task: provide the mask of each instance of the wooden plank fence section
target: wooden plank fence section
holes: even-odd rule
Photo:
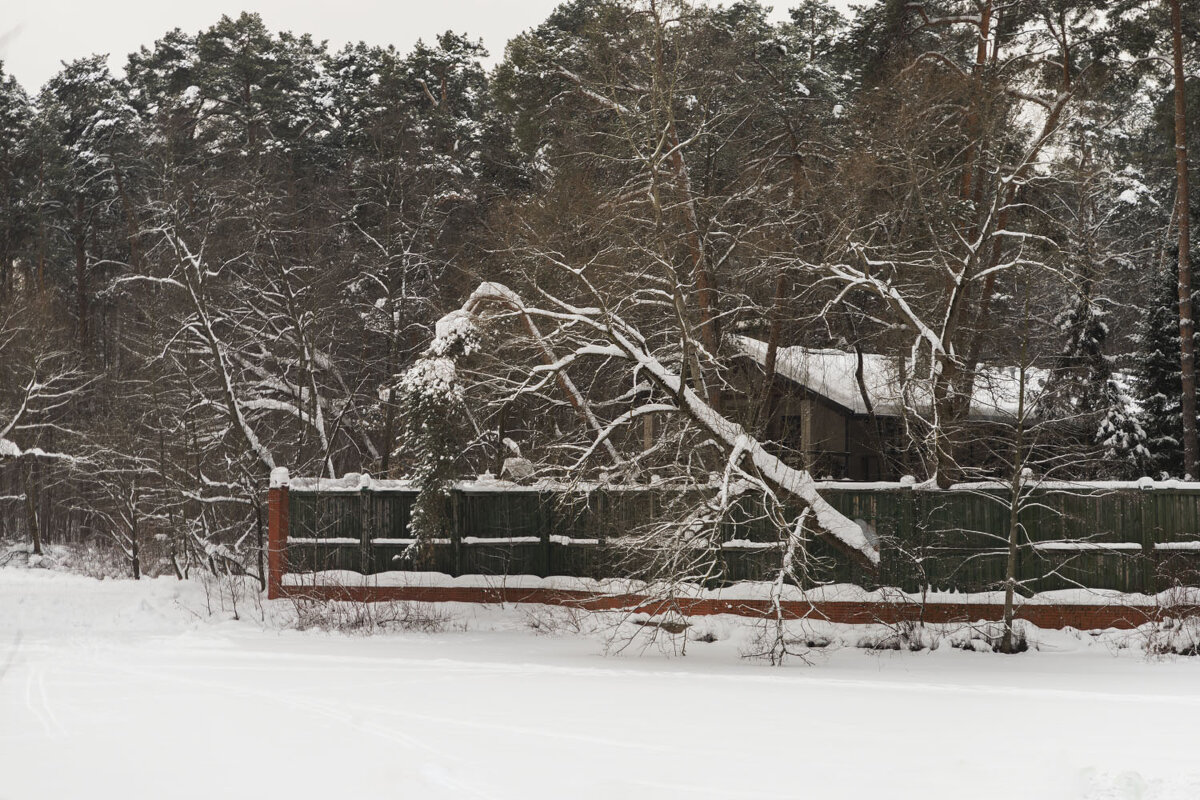
[[[465,486],[451,492],[450,538],[431,542],[414,555],[410,518],[417,492],[411,489],[315,491],[273,488],[270,509],[273,536],[282,515],[283,552],[271,560],[273,585],[280,586],[282,561],[290,573],[345,569],[367,575],[397,570],[442,572],[451,575],[526,575],[594,578],[621,577],[618,549],[610,541],[660,517],[672,503],[693,501],[700,496],[652,489],[597,489],[590,491],[498,490]],[[1193,488],[1040,490],[1023,504],[1020,519],[1026,538],[1018,563],[1018,577],[1027,593],[1072,588],[1106,589],[1150,594],[1175,585],[1195,584],[1200,562],[1200,486]],[[1009,509],[1003,488],[940,491],[897,486],[884,488],[832,487],[822,490],[829,503],[879,536],[882,560],[878,573],[871,573],[837,555],[819,539],[813,542],[814,581],[897,587],[913,593],[928,589],[977,593],[998,588],[1004,578]],[[748,501],[721,529],[721,569],[711,588],[735,582],[771,579],[779,560],[775,533]]]

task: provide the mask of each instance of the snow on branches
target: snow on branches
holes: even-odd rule
[[[806,471],[790,467],[738,424],[723,416],[707,399],[685,383],[681,376],[648,350],[645,338],[635,327],[616,314],[597,307],[579,307],[541,289],[550,307],[529,306],[516,292],[498,283],[482,283],[459,311],[449,315],[455,322],[439,326],[439,333],[470,329],[457,314],[466,314],[478,326],[493,318],[516,314],[526,320],[528,330],[537,331],[535,319],[554,320],[557,330],[578,329],[590,332],[586,341],[573,341],[570,354],[555,358],[549,339],[538,337],[538,345],[546,355],[547,365],[532,368],[526,386],[542,387],[548,374],[559,373],[569,365],[591,358],[605,361],[607,370],[625,370],[632,379],[639,375],[649,379],[669,402],[651,399],[641,404],[647,412],[669,413],[685,420],[730,454],[727,475],[750,479],[809,507],[819,527],[838,547],[871,565],[879,565],[879,553],[860,528],[821,497],[811,476]],[[440,334],[425,356],[404,378],[404,386],[420,387],[422,398],[437,392],[447,398],[455,390],[442,379],[454,377],[437,353],[450,352]],[[568,392],[586,420],[596,420],[595,411],[572,383]],[[597,424],[592,449],[602,441],[609,443],[611,427]],[[640,417],[638,407],[619,416],[616,424]]]

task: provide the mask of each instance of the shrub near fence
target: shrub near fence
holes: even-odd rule
[[[555,575],[596,578],[626,576],[629,562],[611,540],[657,518],[667,506],[685,499],[679,492],[647,487],[524,487],[495,481],[459,483],[449,496],[450,537],[430,542],[414,555],[409,521],[417,490],[404,482],[349,478],[336,481],[294,480],[287,493],[286,559],[290,573],[343,569],[368,575],[396,570],[441,572],[451,575]],[[1200,485],[1174,482],[1047,484],[1023,500],[1020,518],[1025,534],[1018,561],[1018,576],[1027,592],[1080,587],[1151,593],[1181,582],[1194,584],[1200,560]],[[898,587],[914,593],[926,589],[967,592],[995,590],[1004,578],[1009,513],[1007,491],[999,485],[977,484],[941,491],[896,484],[830,484],[823,485],[823,496],[842,513],[874,531],[879,538],[882,560],[879,573],[871,573],[841,557],[819,539],[811,546],[818,565],[815,581]],[[779,561],[775,535],[749,507],[723,527],[720,583],[771,579]]]

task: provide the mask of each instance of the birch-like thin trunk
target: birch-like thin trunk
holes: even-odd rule
[[[129,538],[130,542],[129,554],[132,576],[133,580],[140,580],[141,574],[138,504],[138,489],[136,483],[130,489],[129,510]]]
[[[32,463],[27,473],[27,485],[25,489],[25,506],[27,523],[34,555],[43,555],[43,550],[38,509],[38,499],[36,465]]]
[[[258,577],[261,591],[267,591],[267,576],[265,560],[266,545],[261,504],[252,492],[251,497],[254,504],[255,512],[257,556]]]
[[[1014,456],[1010,489],[1008,544],[1005,579],[1004,622],[1003,636],[1000,649],[1004,653],[1014,653],[1014,596],[1017,579],[1017,564],[1020,524],[1021,491],[1023,482],[1024,426],[1026,380],[1026,343],[1023,341],[1018,386],[1018,402],[1014,448]]]

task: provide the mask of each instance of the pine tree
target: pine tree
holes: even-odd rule
[[[138,221],[133,198],[133,175],[140,170],[144,141],[139,114],[129,101],[129,86],[109,72],[105,56],[92,56],[69,63],[46,84],[39,98],[46,160],[45,173],[50,175],[51,201],[46,207],[56,218],[50,227],[63,233],[56,242],[59,252],[51,251],[50,264],[72,264],[73,271],[56,276],[61,283],[74,287],[76,327],[80,351],[86,353],[95,348],[101,324],[92,317],[103,312],[103,308],[94,308],[112,265],[137,262]]]
[[[1137,335],[1138,352],[1134,376],[1135,395],[1139,408],[1138,421],[1144,432],[1148,470],[1156,476],[1183,475],[1181,389],[1177,305],[1177,282],[1173,265],[1167,272],[1158,276],[1154,301],[1145,315]]]
[[[1041,404],[1045,413],[1088,427],[1086,419],[1102,408],[1105,399],[1107,382],[1112,378],[1111,358],[1105,354],[1105,344],[1108,334],[1104,311],[1087,293],[1080,293],[1073,304],[1055,318],[1055,326],[1063,336],[1065,344],[1052,369]]]
[[[1064,345],[1055,359],[1038,402],[1039,415],[1055,421],[1062,433],[1083,452],[1094,452],[1098,461],[1084,465],[1082,477],[1133,477],[1145,467],[1145,433],[1136,417],[1121,376],[1114,369],[1115,357],[1108,354],[1110,333],[1106,303],[1095,278],[1104,273],[1106,260],[1121,261],[1110,249],[1113,244],[1102,238],[1103,219],[1097,221],[1095,202],[1099,198],[1092,184],[1093,172],[1079,185],[1082,193],[1072,228],[1067,235],[1066,269],[1074,278],[1074,290],[1067,306],[1053,321]]]
[[[1126,388],[1115,375],[1111,375],[1104,385],[1104,406],[1107,410],[1097,429],[1096,441],[1100,449],[1101,462],[1098,467],[1098,477],[1129,478],[1144,472],[1150,457],[1149,451],[1146,446],[1147,434]]]
[[[35,224],[31,199],[35,177],[32,167],[30,135],[33,122],[33,110],[26,94],[14,78],[5,74],[0,61],[0,300],[11,291],[15,275],[12,267],[23,244],[29,237]]]

